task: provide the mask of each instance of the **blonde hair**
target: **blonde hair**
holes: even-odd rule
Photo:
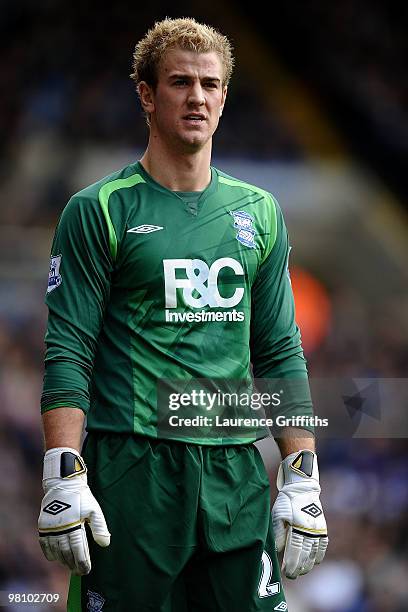
[[[192,51],[199,53],[215,52],[219,55],[223,68],[223,86],[228,85],[233,70],[234,60],[232,53],[232,46],[228,38],[210,26],[199,23],[193,18],[168,18],[156,23],[136,45],[132,65],[133,71],[130,76],[137,87],[142,80],[155,89],[158,78],[158,67],[160,62],[167,50],[175,48]]]

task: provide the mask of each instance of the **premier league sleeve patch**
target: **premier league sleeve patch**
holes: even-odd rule
[[[50,262],[49,275],[48,280],[47,293],[49,293],[58,287],[59,287],[62,281],[62,278],[59,272],[61,263],[62,255],[55,256],[51,256]]]
[[[244,211],[231,211],[230,213],[234,219],[234,228],[237,229],[236,239],[242,244],[250,248],[257,248],[254,240],[255,232],[253,228],[252,224],[254,220],[252,216],[248,213]]]

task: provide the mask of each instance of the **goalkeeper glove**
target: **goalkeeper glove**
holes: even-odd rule
[[[315,564],[319,564],[323,559],[328,545],[327,528],[319,497],[320,491],[318,466],[316,454],[309,450],[303,450],[289,455],[281,462],[277,477],[277,487],[279,492],[272,509],[272,519],[278,553],[284,550],[282,570],[287,578],[295,579],[299,575],[308,573]]]
[[[43,487],[45,495],[42,501],[38,523],[40,544],[46,558],[50,561],[58,560],[70,569],[73,574],[80,575],[88,574],[91,568],[91,564],[85,526],[85,522],[89,524],[94,540],[102,547],[108,546],[110,542],[110,535],[101,509],[87,484],[87,469],[82,458],[76,450],[64,447],[50,449],[45,453],[43,475]]]

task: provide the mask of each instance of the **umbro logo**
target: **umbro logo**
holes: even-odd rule
[[[143,234],[150,233],[164,229],[164,227],[155,225],[145,224],[127,230],[127,233],[138,233]]]
[[[71,507],[70,505],[65,503],[58,500],[53,500],[53,501],[43,508],[43,511],[52,515],[54,515],[58,514]]]
[[[274,611],[275,610],[283,612],[287,610],[287,606],[288,607],[286,602],[281,602],[281,603],[274,607]]]
[[[322,514],[322,510],[314,503],[312,503],[300,509],[304,512],[315,518],[321,515]]]

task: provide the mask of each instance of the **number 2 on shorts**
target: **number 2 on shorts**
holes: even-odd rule
[[[270,583],[272,577],[273,567],[272,561],[270,557],[266,551],[263,551],[261,560],[262,566],[262,571],[258,589],[258,594],[260,598],[267,597],[278,594],[280,591],[280,582]]]

